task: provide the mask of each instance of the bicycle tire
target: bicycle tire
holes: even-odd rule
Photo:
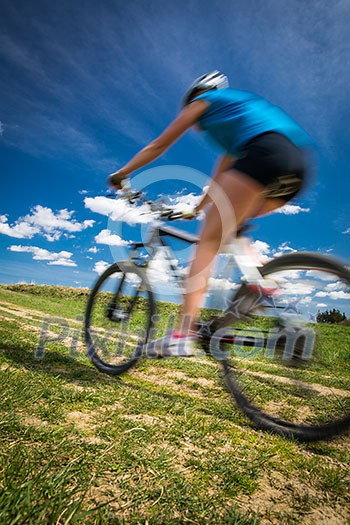
[[[328,439],[348,432],[350,428],[350,419],[349,398],[338,401],[340,405],[344,405],[344,412],[341,417],[335,417],[326,422],[296,423],[272,414],[266,409],[260,407],[251,399],[246,387],[241,384],[240,380],[245,373],[237,369],[230,359],[225,357],[221,362],[223,370],[224,380],[229,392],[240,409],[249,419],[256,426],[260,429],[305,442],[315,441]],[[276,272],[296,270],[300,272],[311,272],[315,273],[328,272],[350,286],[350,271],[340,262],[333,258],[309,252],[300,252],[283,255],[267,263],[261,270],[262,275],[266,277]],[[244,283],[234,296],[241,298],[248,295],[248,288]],[[224,315],[216,321],[216,326],[222,326],[228,322],[228,317]],[[315,385],[311,384],[309,390],[313,391]]]
[[[115,376],[123,374],[136,364],[141,357],[143,345],[147,342],[152,328],[155,311],[155,303],[153,294],[144,269],[128,261],[120,261],[109,266],[98,279],[92,289],[88,299],[85,315],[85,340],[87,347],[87,354],[93,364],[100,372]],[[138,321],[137,335],[128,332],[132,327],[129,322],[134,310],[143,311],[143,327],[139,338],[140,328]],[[113,348],[122,347],[123,354],[118,355],[118,360],[114,362],[115,354],[105,356],[106,351],[101,343],[101,331],[106,340],[110,339]],[[110,298],[111,293],[102,289],[110,278],[116,278],[117,273],[119,280],[114,287],[119,287]],[[134,296],[124,293],[123,285],[131,281],[136,280],[136,291]],[[107,302],[113,300],[113,316],[117,310],[117,321],[111,314],[109,303],[106,311],[105,304],[101,305],[101,311],[97,310],[98,303]],[[133,338],[131,353],[124,352],[127,342],[126,337]],[[125,320],[127,333],[120,328]],[[98,318],[98,325],[94,328],[94,318]],[[145,297],[140,296],[140,290]]]

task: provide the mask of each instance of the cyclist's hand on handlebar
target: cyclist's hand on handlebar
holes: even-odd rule
[[[119,170],[115,172],[111,174],[110,174],[107,180],[108,184],[114,189],[118,190],[123,189],[126,184],[126,177],[123,173],[122,170]]]

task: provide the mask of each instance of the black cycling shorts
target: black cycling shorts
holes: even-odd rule
[[[241,156],[235,163],[233,168],[244,173],[265,186],[267,198],[282,198],[287,202],[295,196],[303,186],[306,173],[306,162],[303,151],[298,148],[285,136],[275,132],[268,132],[257,136],[252,139],[241,148]]]

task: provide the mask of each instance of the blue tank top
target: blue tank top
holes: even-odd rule
[[[209,103],[209,106],[199,120],[200,127],[207,132],[212,139],[228,153],[235,156],[240,156],[243,145],[256,136],[269,131],[277,132],[285,136],[298,147],[312,146],[313,141],[305,131],[290,117],[282,110],[261,97],[251,93],[228,88],[214,90],[210,90],[194,98],[191,102],[202,99]]]

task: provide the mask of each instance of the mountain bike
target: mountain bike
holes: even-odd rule
[[[310,252],[295,252],[281,255],[262,265],[257,264],[251,254],[251,243],[243,232],[222,249],[232,276],[222,280],[219,295],[225,305],[221,310],[202,309],[205,319],[197,322],[198,357],[214,359],[221,366],[226,387],[241,410],[258,428],[303,441],[321,440],[347,432],[350,426],[350,324],[331,324],[316,322],[322,318],[317,309],[347,310],[350,297],[350,270],[344,263],[332,257]],[[147,342],[162,335],[164,318],[157,314],[158,304],[153,290],[162,276],[151,268],[161,250],[168,263],[168,275],[181,288],[186,272],[176,262],[176,257],[170,245],[171,238],[193,246],[199,237],[165,223],[183,218],[183,214],[176,212],[162,202],[147,201],[142,193],[130,190],[123,196],[131,205],[146,204],[155,217],[146,241],[136,242],[131,245],[128,259],[116,262],[106,269],[94,285],[88,300],[85,318],[85,336],[88,355],[97,369],[110,375],[119,375],[129,370],[143,357],[147,357]],[[242,277],[237,281],[233,276],[238,270]]]

